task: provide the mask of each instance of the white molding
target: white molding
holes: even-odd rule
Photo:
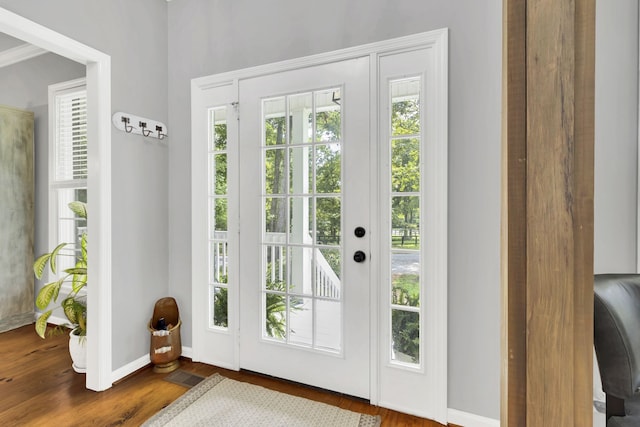
[[[240,264],[235,262],[229,265],[228,278],[228,329],[225,333],[209,327],[209,300],[202,296],[207,294],[209,288],[208,243],[208,179],[201,179],[208,176],[208,108],[226,107],[228,116],[227,123],[227,141],[237,140],[238,130],[238,122],[233,104],[238,100],[238,86],[236,80],[227,85],[217,85],[203,90],[192,83],[191,90],[191,201],[192,289],[192,332],[193,360],[227,368],[233,370],[239,370],[239,313],[240,307],[238,281]],[[239,201],[239,170],[230,166],[227,172],[228,218],[228,257],[233,260],[240,259],[239,244]],[[238,164],[238,147],[229,146],[227,151],[228,165]]]
[[[68,320],[62,317],[51,315],[47,321],[49,323],[56,325],[62,325],[68,323]],[[36,320],[41,314],[40,312],[36,312],[35,315]]]
[[[639,149],[637,157],[636,168],[636,174],[637,172],[636,181],[637,186],[636,193],[636,273],[640,273],[640,59],[637,66],[638,72],[638,113],[637,144],[636,144]],[[640,22],[640,10],[639,10],[636,22]],[[640,29],[639,27],[638,36],[638,41],[640,42]],[[639,45],[639,59],[640,57],[640,44]]]
[[[202,99],[203,93],[210,89],[235,85],[241,80],[363,57],[380,57],[391,54],[426,48],[433,49],[433,60],[439,64],[434,74],[428,76],[429,92],[436,105],[435,122],[431,119],[427,137],[431,141],[437,141],[437,146],[428,154],[436,157],[439,169],[431,171],[433,179],[440,191],[428,194],[430,205],[442,207],[435,214],[434,220],[439,231],[435,236],[435,259],[428,267],[432,280],[444,285],[434,293],[434,305],[429,308],[437,322],[427,325],[428,333],[436,337],[437,352],[426,366],[434,381],[430,399],[433,403],[433,418],[445,424],[449,413],[447,406],[447,230],[447,200],[448,78],[448,28],[432,31],[320,54],[196,78],[191,80],[192,112],[192,254],[199,254],[202,244],[197,242],[207,233],[195,226],[205,222],[198,208],[202,182],[200,178],[207,170],[201,164],[200,154],[193,146],[206,143],[196,137],[204,119],[196,114],[198,106],[204,105]],[[376,336],[372,341],[371,374],[371,402],[376,405],[380,395],[377,385],[380,375],[379,368],[384,362],[377,354],[379,343]],[[377,331],[380,321],[377,309],[380,303],[376,291],[372,291],[372,313],[370,317],[372,331]],[[194,271],[202,271],[201,276],[193,277],[192,288],[207,279],[201,265],[207,260],[195,259],[195,255],[191,265]],[[370,124],[372,132],[371,137],[377,136],[377,104],[372,109]],[[194,300],[193,319],[194,326],[201,317],[201,313],[196,313],[196,295],[191,295]],[[195,354],[199,357],[198,342],[194,338]],[[372,81],[372,86],[377,86],[377,74]],[[373,221],[380,221],[377,215]],[[374,239],[372,244],[381,242]],[[377,61],[372,61],[374,68]]]
[[[379,355],[379,333],[373,333],[380,330],[380,283],[382,262],[369,263],[370,269],[369,274],[373,285],[369,294],[370,303],[369,330],[370,341],[369,345],[370,365],[369,387],[370,391],[370,404],[378,406],[380,395],[380,367],[381,359]],[[380,173],[381,169],[379,151],[372,147],[369,151],[370,173],[369,179],[371,183],[369,197],[370,222],[369,226],[371,230],[381,230],[380,199]],[[370,81],[369,100],[369,135],[370,141],[379,141],[379,132],[378,127],[379,119],[378,66],[377,54],[371,53],[369,60],[369,77]],[[381,240],[380,233],[374,231],[370,236],[370,249],[374,250],[381,247]]]
[[[25,44],[18,46],[0,52],[0,68],[18,63],[48,53],[46,50],[31,44],[25,43]]]
[[[88,128],[88,139],[94,142],[88,148],[89,175],[87,180],[91,207],[91,218],[88,225],[88,233],[91,237],[91,244],[92,270],[92,281],[88,294],[88,323],[96,326],[90,330],[87,348],[87,364],[86,387],[96,391],[104,390],[112,386],[112,332],[111,275],[112,271],[111,258],[111,242],[112,238],[111,215],[111,69],[110,56],[5,9],[0,7],[0,31],[8,35],[80,63],[87,66]]]
[[[137,359],[113,371],[111,375],[111,381],[114,383],[141,369],[151,365],[150,354],[146,354]],[[182,357],[191,358],[193,352],[191,347],[182,346]]]
[[[196,78],[192,80],[192,88],[207,89],[213,87],[230,84],[235,80],[258,77],[296,69],[319,65],[367,56],[372,54],[383,55],[387,53],[433,45],[442,40],[443,33],[447,34],[448,29],[442,29],[358,46],[279,62]]]
[[[89,307],[87,320],[90,325],[97,325],[97,331],[89,330],[90,338],[88,344],[88,367],[94,369],[87,372],[87,387],[93,390],[100,391],[111,387],[112,355],[112,257],[111,176],[112,172],[111,159],[111,70],[110,57],[105,56],[100,62],[87,62],[88,140],[97,142],[88,146],[88,199],[91,218],[88,222],[88,231],[91,241],[98,243],[92,247],[90,242],[90,256],[94,258],[91,264],[92,283],[88,288],[87,303]]]
[[[500,427],[500,420],[494,419],[473,414],[458,410],[449,408],[448,411],[448,423],[455,424],[467,427]]]
[[[182,356],[188,358],[193,359],[193,351],[192,347],[182,346]]]
[[[421,204],[431,213],[421,222],[421,233],[430,236],[428,244],[421,249],[421,277],[424,302],[420,333],[422,339],[420,366],[415,368],[402,367],[393,363],[390,356],[391,324],[389,309],[391,301],[389,291],[379,290],[379,345],[378,349],[379,405],[435,420],[446,425],[448,416],[447,389],[448,360],[447,355],[447,271],[448,145],[448,74],[447,70],[448,30],[444,29],[429,34],[424,43],[412,49],[402,49],[400,54],[380,55],[378,61],[378,76],[379,110],[376,122],[378,126],[379,166],[382,180],[378,182],[380,197],[387,198],[392,194],[388,166],[391,162],[387,139],[389,135],[389,81],[398,78],[421,76],[422,82],[420,99],[428,100],[421,118],[423,132],[422,137],[421,167],[423,172],[421,179]],[[388,207],[380,212],[380,236],[392,225],[391,213]],[[387,242],[378,241],[380,258],[388,259],[391,251]],[[379,264],[378,277],[391,277],[391,266],[387,262]],[[381,201],[381,205],[388,203],[387,199]]]
[[[431,302],[427,302],[427,313],[431,312],[432,316],[425,332],[434,339],[428,343],[435,348],[426,352],[430,357],[427,368],[433,378],[432,397],[435,419],[445,425],[447,421],[448,371],[448,200],[448,33],[446,29],[438,33],[436,42],[431,45],[435,70],[427,75],[425,79],[427,94],[426,99],[432,98],[433,111],[426,113],[427,125],[425,134],[428,144],[426,156],[434,159],[433,163],[436,167],[427,168],[426,177],[433,191],[426,191],[426,204],[431,210],[431,217],[427,221],[427,232],[432,242],[427,251],[427,283],[432,284]]]
[[[150,356],[151,355],[147,354],[115,370],[111,374],[111,382],[114,383],[119,380],[124,378],[129,375],[151,364]]]

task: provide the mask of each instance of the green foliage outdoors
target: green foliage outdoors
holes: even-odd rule
[[[282,339],[286,338],[286,295],[273,293],[268,292],[266,295],[266,306],[265,329],[268,336]],[[228,288],[217,287],[214,297],[214,325],[222,327],[228,327]],[[285,284],[281,281],[272,281],[268,272],[266,289],[281,292],[285,292]],[[291,298],[290,310],[295,311],[301,309],[302,299]],[[228,276],[225,275],[220,278],[221,283],[227,283]],[[270,271],[270,264],[267,270]]]
[[[216,287],[214,295],[214,325],[221,327],[228,327],[228,288]],[[221,283],[227,283],[228,279],[228,275],[223,275],[220,279]]]
[[[46,310],[37,320],[35,324],[36,331],[40,337],[44,338],[48,319],[52,314],[54,308],[47,309],[52,302],[57,302],[61,288],[64,283],[71,283],[71,291],[61,300],[60,305],[69,323],[55,328],[49,333],[62,333],[65,326],[74,329],[77,335],[86,336],[87,326],[87,311],[86,300],[84,296],[79,295],[80,291],[87,286],[87,236],[85,232],[81,237],[81,250],[74,267],[64,270],[64,275],[55,281],[44,285],[40,290],[36,298],[36,306],[41,310]],[[45,253],[36,259],[33,266],[35,277],[41,279],[48,264],[52,273],[57,274],[58,256],[73,256],[60,252],[72,243],[61,243],[49,253]],[[69,207],[78,217],[87,219],[87,211],[85,202],[70,202]]]
[[[315,139],[328,142],[315,145],[315,166],[313,153],[309,153],[309,168],[315,175],[315,194],[328,196],[316,199],[315,220],[318,243],[340,246],[341,206],[338,197],[342,191],[341,150],[339,145],[330,142],[341,142],[341,116],[339,110],[319,112],[316,116]],[[391,161],[392,165],[391,184],[393,193],[420,193],[420,139],[415,137],[420,134],[420,118],[419,103],[417,99],[392,103],[391,127],[395,136],[406,136],[406,138],[394,138],[391,149]],[[289,191],[285,186],[288,170],[285,166],[286,148],[300,145],[289,145],[285,116],[264,119],[265,145],[270,148],[265,152],[265,190],[267,195],[286,195]],[[397,196],[392,198],[392,228],[403,230],[403,235],[392,237],[392,246],[407,249],[420,249],[420,198],[416,196]],[[394,310],[392,318],[392,332],[395,350],[411,357],[415,363],[419,357],[419,314],[404,310]],[[266,332],[270,337],[286,338],[286,284],[272,281],[267,273],[267,290],[283,293],[266,292]],[[419,279],[417,275],[404,275],[396,281],[392,291],[395,304],[417,306],[419,302]],[[283,197],[270,197],[266,204],[266,231],[285,232],[287,219],[287,199]],[[227,310],[228,297],[226,288],[219,288],[214,298],[214,323],[220,326],[228,326]],[[227,171],[226,156],[217,156],[215,193],[222,196],[227,190]],[[215,218],[216,230],[226,230],[227,216],[226,199],[218,199],[215,208]],[[215,147],[219,150],[226,150],[226,125],[215,125]],[[324,256],[336,273],[340,273],[340,251],[323,251]],[[301,302],[291,298],[292,309],[300,309]]]
[[[393,347],[396,352],[401,353],[410,357],[413,363],[417,363],[419,359],[419,350],[420,336],[419,313],[407,311],[400,309],[394,309],[392,315],[392,331]],[[416,274],[403,274],[393,278],[394,285],[392,289],[392,304],[417,307],[420,301],[420,287],[419,276]]]
[[[286,286],[285,282],[280,280],[273,280],[271,273],[272,264],[270,262],[267,267],[266,278],[266,284],[265,288],[270,291],[275,291],[280,293],[267,292],[265,296],[265,306],[266,310],[265,325],[265,330],[268,336],[281,339],[285,339],[287,335],[287,321]],[[291,297],[289,309],[293,312],[302,309],[302,299]]]
[[[420,134],[420,118],[419,103],[416,99],[397,102],[392,103],[392,132],[394,136],[406,135],[407,138],[393,140],[391,150],[391,164],[392,168],[391,185],[393,193],[414,193],[420,191],[420,139],[411,137]],[[405,243],[411,244],[411,239],[417,247],[419,242],[414,238],[419,228],[420,210],[420,198],[413,196],[398,196],[392,198],[392,229],[403,229],[403,237],[409,237],[409,239],[401,239],[399,246],[406,248]],[[397,247],[394,240],[394,247]]]
[[[215,195],[227,195],[227,154],[215,154]],[[220,231],[227,231],[227,198],[216,198],[215,205],[215,213],[214,217],[215,221],[215,230]],[[227,132],[227,124],[218,124],[214,126],[214,148],[219,151],[226,150]]]

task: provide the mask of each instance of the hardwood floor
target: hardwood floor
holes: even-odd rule
[[[162,380],[168,374],[155,374],[149,366],[120,381],[108,390],[98,393],[85,389],[85,375],[75,373],[72,369],[68,349],[68,336],[63,336],[41,339],[34,333],[32,324],[18,329],[0,334],[0,410],[0,426],[54,426],[58,427],[85,426],[137,426],[184,393],[187,388]],[[255,384],[283,392],[334,405],[357,412],[381,415],[383,426],[405,426],[438,427],[442,425],[432,421],[370,405],[364,401],[247,372],[235,372],[184,359],[181,369],[205,376],[218,372],[230,378]]]

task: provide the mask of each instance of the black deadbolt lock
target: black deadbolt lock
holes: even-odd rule
[[[366,260],[366,256],[364,252],[362,251],[356,251],[353,256],[353,258],[355,262],[360,263]]]
[[[355,228],[354,233],[356,237],[360,238],[364,236],[365,236],[366,232],[364,228],[359,226]]]

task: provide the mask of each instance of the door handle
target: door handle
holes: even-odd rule
[[[366,259],[366,254],[362,251],[356,251],[353,256],[353,258],[355,262],[360,263],[364,262]]]

